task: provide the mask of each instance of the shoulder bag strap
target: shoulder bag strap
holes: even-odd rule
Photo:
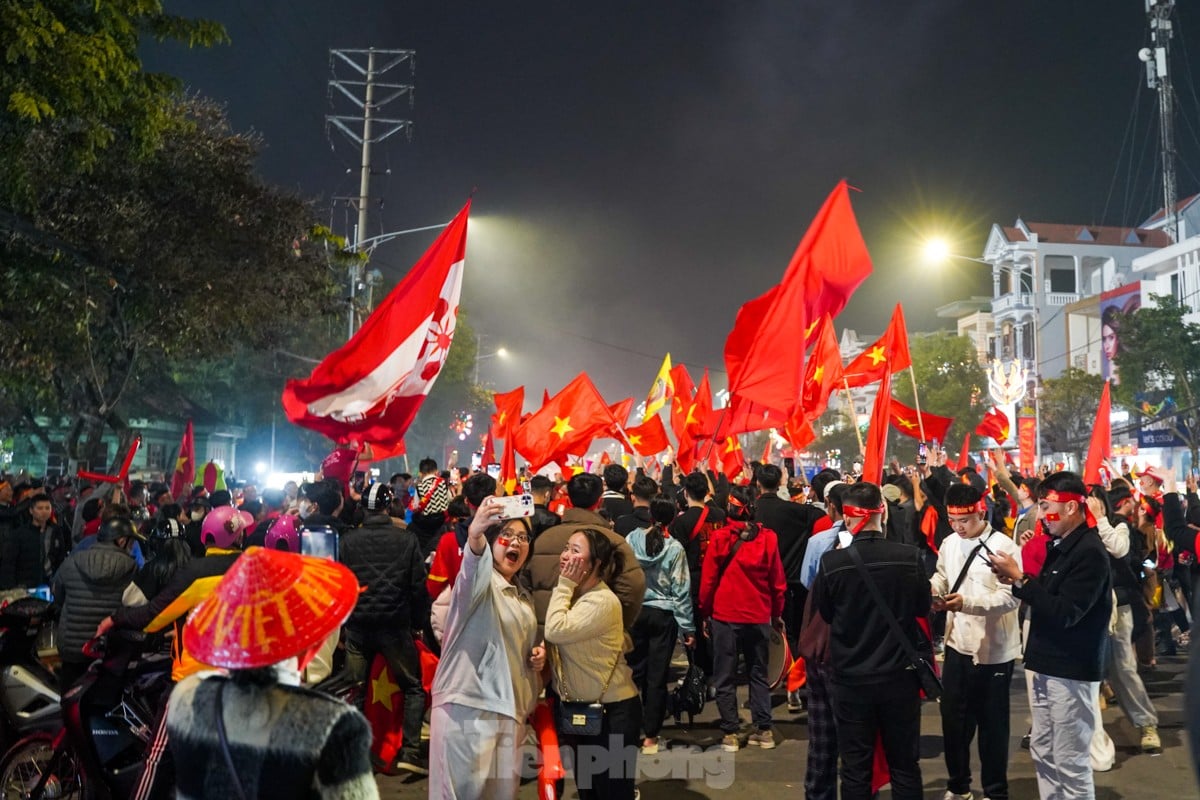
[[[558,692],[560,699],[564,702],[574,702],[568,696],[568,692],[563,678],[561,653],[558,645],[553,646],[554,654],[552,660],[552,665],[558,681]],[[621,659],[622,653],[619,647],[612,667],[604,683],[599,697],[596,702],[601,704]]]
[[[733,561],[739,548],[744,541],[740,535],[737,535],[728,555],[718,567],[716,581],[718,585],[725,572]]]
[[[228,681],[224,679],[216,679],[220,681],[216,691],[216,724],[218,736],[224,762],[229,772],[239,800],[246,800],[246,794],[237,771],[234,765],[228,742],[225,724],[223,718],[223,694]]]
[[[914,645],[903,632],[895,616],[891,611],[857,551],[856,545],[852,544],[847,550],[865,583],[872,598],[888,624],[891,633],[914,665],[921,660]]]
[[[957,592],[965,580],[973,561],[984,547],[984,541],[981,540],[970,553],[959,573],[952,587],[948,594],[953,594]]]
[[[709,513],[709,507],[704,506],[694,527],[691,533],[691,538],[694,538],[700,531],[706,520]]]

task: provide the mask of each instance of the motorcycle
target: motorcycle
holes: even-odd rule
[[[96,659],[85,676],[61,697],[63,727],[57,733],[37,732],[18,740],[0,760],[0,799],[9,800],[124,798],[132,795],[154,732],[154,725],[170,687],[170,658],[156,653],[143,655],[144,634],[122,633],[91,641],[84,652]]]
[[[37,731],[53,731],[61,726],[60,697],[57,678],[39,656],[39,641],[44,634],[52,632],[50,603],[35,597],[26,597],[9,603],[0,609],[0,746],[5,749],[21,737]]]

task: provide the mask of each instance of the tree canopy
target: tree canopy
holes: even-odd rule
[[[1044,446],[1052,451],[1073,454],[1081,466],[1095,418],[1104,382],[1102,377],[1077,368],[1068,368],[1060,377],[1043,380],[1039,396],[1040,426]]]
[[[975,347],[969,338],[946,331],[911,338],[910,349],[916,385],[920,392],[919,399],[921,411],[955,418],[947,437],[957,446],[965,435],[976,428],[992,403],[987,395],[987,373],[978,360]],[[901,373],[893,376],[893,396],[910,406],[914,406],[913,381],[907,374]],[[915,451],[915,447],[909,439],[908,445]]]

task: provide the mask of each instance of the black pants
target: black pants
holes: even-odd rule
[[[696,633],[696,642],[693,654],[693,663],[700,667],[707,676],[712,677],[714,673],[714,668],[711,642],[708,638],[702,635],[704,619],[700,616],[700,607],[698,591],[700,575],[694,573],[691,577],[693,620],[693,626]]]
[[[896,679],[881,683],[862,685],[837,684],[834,693],[834,704],[839,752],[842,760],[841,800],[870,800],[873,758],[876,741],[881,739],[891,776],[893,800],[923,800],[923,791],[919,762],[920,716],[919,682],[914,672],[907,671]]]
[[[785,597],[785,603],[783,615],[786,639],[791,653],[796,654],[798,650],[799,635],[802,626],[804,606],[808,591],[801,583],[789,583]]]
[[[972,658],[946,647],[943,671],[943,694],[940,705],[948,780],[947,790],[958,795],[970,792],[971,780],[970,744],[977,733],[983,795],[991,800],[1008,800],[1007,766],[1010,729],[1010,694],[1013,661],[996,664],[973,664]]]
[[[672,612],[644,605],[631,631],[633,648],[627,659],[643,701],[643,729],[646,737],[658,737],[665,717],[670,665],[678,630],[678,626]]]
[[[561,733],[560,741],[570,755],[579,797],[583,800],[634,800],[637,771],[637,757],[640,750],[640,732],[642,725],[642,706],[639,698],[635,696],[626,700],[605,704],[605,713],[601,733],[594,736],[575,736]],[[563,785],[559,782],[556,795],[563,797]]]
[[[736,689],[738,654],[743,654],[748,674],[750,707],[753,723],[758,730],[768,730],[771,726],[771,710],[770,691],[767,679],[768,644],[771,629],[769,624],[730,623],[712,619],[711,626],[716,700],[721,719],[720,726],[724,734],[736,733],[740,726]]]
[[[425,692],[422,685],[419,655],[412,637],[408,631],[368,631],[345,629],[345,647],[346,651],[345,670],[352,679],[363,682],[367,679],[371,664],[376,654],[382,655],[387,662],[394,679],[404,695],[404,717],[402,731],[401,755],[407,757],[419,754],[421,740],[420,736],[425,709]]]

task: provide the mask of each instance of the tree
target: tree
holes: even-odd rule
[[[990,405],[986,393],[987,373],[978,360],[975,347],[969,338],[945,331],[913,338],[909,344],[916,384],[920,387],[919,403],[921,411],[955,418],[947,437],[959,441],[967,433],[977,427]],[[893,377],[893,396],[910,406],[914,405],[913,380],[901,372]],[[888,448],[893,452],[902,452],[905,447],[912,448],[912,442],[899,443],[894,432]],[[899,445],[900,450],[895,450],[891,445]]]
[[[861,459],[858,435],[855,431],[855,421],[849,412],[840,406],[830,408],[812,423],[818,438],[807,449],[822,456],[827,453],[837,453],[843,468],[848,471],[850,464]]]
[[[1121,321],[1119,345],[1115,360],[1120,380],[1112,389],[1115,402],[1130,409],[1141,409],[1144,397],[1157,393],[1168,392],[1175,397],[1179,410],[1164,419],[1169,428],[1189,448],[1194,464],[1200,460],[1200,400],[1200,325],[1184,322],[1189,310],[1171,295],[1152,295],[1150,306],[1124,316]]]
[[[334,312],[340,303],[330,264],[342,258],[341,243],[313,222],[315,214],[306,202],[262,182],[253,171],[258,140],[231,131],[219,106],[200,99],[177,100],[156,146],[147,153],[133,134],[119,131],[89,172],[65,175],[59,167],[75,147],[71,137],[53,129],[33,132],[42,145],[28,156],[26,170],[41,191],[18,229],[0,243],[0,358],[8,367],[0,379],[5,408],[28,425],[40,414],[74,419],[66,450],[72,459],[91,460],[106,425],[127,440],[131,435],[122,410],[131,393],[145,392],[170,375],[172,366],[185,361],[222,358],[242,346],[268,353],[290,341],[307,323]]]
[[[1090,432],[1094,423],[1104,379],[1077,368],[1068,368],[1060,377],[1043,381],[1039,396],[1040,426],[1043,442],[1053,451],[1073,454],[1079,463],[1083,464],[1083,453],[1090,439]]]

